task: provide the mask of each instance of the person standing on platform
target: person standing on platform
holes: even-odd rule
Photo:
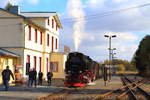
[[[43,73],[40,71],[38,74],[38,85],[42,85],[43,77]]]
[[[33,77],[32,73],[32,69],[30,69],[28,75],[28,86],[31,86],[32,80],[33,82],[32,75]]]
[[[31,87],[33,84],[33,82],[36,88],[37,82],[37,72],[35,68],[33,68],[32,74],[32,78]]]
[[[49,87],[51,84],[52,79],[53,75],[53,73],[52,72],[48,72],[47,75],[47,82]]]
[[[12,72],[9,68],[9,66],[6,66],[6,69],[2,71],[2,77],[3,83],[5,87],[5,91],[7,91],[9,87],[10,75],[13,79],[14,81],[14,77]]]

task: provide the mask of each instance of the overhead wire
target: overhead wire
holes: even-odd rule
[[[99,13],[96,14],[87,16],[75,18],[63,18],[62,21],[65,22],[76,22],[85,21],[96,20],[94,18],[100,17],[99,18],[107,16],[114,15],[114,14],[126,11],[131,10],[138,8],[142,8],[145,7],[150,6],[150,3],[146,3],[144,4],[139,5],[126,8],[124,8],[116,10],[109,11],[101,13],[97,14]]]

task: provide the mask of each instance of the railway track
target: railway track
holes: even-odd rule
[[[93,98],[97,96],[98,94],[99,96],[99,90],[91,89],[88,88],[88,85],[87,87],[73,88],[65,88],[58,92],[52,93],[49,94],[49,95],[42,97],[41,97],[35,100],[93,100]]]
[[[137,80],[135,80],[131,79],[133,80],[126,78],[128,77],[122,76],[121,78],[123,85],[123,86],[115,90],[108,92],[107,92],[103,94],[97,92],[100,90],[96,89],[93,89],[93,90],[88,87],[76,88],[65,88],[58,92],[52,93],[49,94],[49,95],[42,97],[38,98],[37,100],[150,100],[150,97],[148,93],[146,92],[141,88],[139,87],[141,86],[145,83],[143,83],[144,81],[142,80],[135,79]],[[144,99],[143,98],[144,96]]]
[[[95,100],[113,100],[111,99],[119,100],[150,100],[150,95],[145,91],[141,88],[140,87],[142,84],[143,86],[143,80],[132,80],[126,77],[127,76],[122,76],[121,78],[123,85],[123,86],[118,89],[102,94],[101,94],[94,99]],[[143,98],[144,95],[144,99]],[[114,98],[111,98],[112,97]]]
[[[57,92],[51,93],[49,95],[41,97],[35,100],[67,100],[68,97],[75,92],[77,92],[85,88],[83,87],[79,87],[81,88],[65,88]]]
[[[130,95],[132,95],[131,97],[132,97],[133,100],[140,100],[138,98],[140,98],[140,97],[138,97],[138,95],[143,95],[145,97],[146,100],[150,100],[150,95],[144,89],[140,88],[140,86],[142,83],[139,84],[136,84],[136,83],[132,85],[132,87],[128,87],[127,91],[132,91],[130,92]],[[123,83],[126,85],[126,84],[131,84],[133,81],[125,76],[122,77],[123,80]],[[136,97],[136,94],[138,94]],[[134,89],[133,87],[135,87]],[[129,89],[131,89],[129,90]],[[131,92],[132,92],[132,93]],[[121,99],[120,100],[121,100]]]

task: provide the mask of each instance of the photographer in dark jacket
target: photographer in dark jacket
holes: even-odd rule
[[[47,75],[47,82],[49,87],[51,84],[52,79],[53,75],[53,73],[52,72],[48,72]]]
[[[10,76],[12,76],[12,77],[14,81],[14,77],[12,72],[9,68],[9,65],[8,67],[7,65],[5,70],[3,70],[2,75],[3,83],[5,87],[5,91],[7,91],[9,87]]]
[[[32,69],[30,69],[28,75],[28,85],[30,88],[31,85],[32,80],[33,82],[32,78],[33,74],[32,76]]]
[[[38,74],[38,85],[42,85],[43,77],[43,73],[40,71]]]
[[[31,85],[32,87],[33,81],[36,88],[37,83],[37,73],[35,68],[33,68],[32,74],[31,78],[32,76],[32,80]]]

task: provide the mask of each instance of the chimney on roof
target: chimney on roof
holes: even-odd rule
[[[19,14],[20,12],[20,7],[16,5],[12,5],[11,3],[8,3],[5,8],[7,10],[12,13]]]

